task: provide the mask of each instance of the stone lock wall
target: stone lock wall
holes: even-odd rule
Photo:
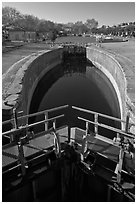
[[[127,84],[125,75],[123,70],[121,66],[117,60],[104,50],[103,51],[99,49],[94,46],[90,46],[92,47],[87,48],[87,53],[86,51],[87,59],[88,59],[99,69],[108,77],[114,88],[116,92],[118,98],[120,110],[121,118],[122,120],[126,120],[127,113],[129,110],[127,106],[127,102],[129,99],[127,95]],[[124,125],[123,123],[123,127],[124,129]]]
[[[38,54],[34,54],[21,66],[18,64],[20,67],[17,72],[14,80],[12,84],[7,92],[7,98],[4,99],[3,104],[3,108],[2,112],[3,116],[3,120],[10,119],[12,116],[12,108],[16,108],[17,112],[23,111],[23,115],[24,115],[28,114],[29,110],[30,103],[35,89],[38,83],[45,73],[54,67],[62,62],[62,54],[63,48],[58,48],[60,49],[50,50],[48,51],[46,50]],[[26,120],[23,120],[19,122],[22,124],[26,123]]]
[[[42,51],[37,54],[34,54],[27,59],[26,58],[24,62],[20,67],[20,64],[16,64],[15,70],[19,65],[19,68],[17,72],[14,80],[12,84],[7,92],[8,93],[3,102],[3,110],[2,112],[3,120],[9,119],[11,117],[13,108],[17,108],[17,112],[23,111],[23,115],[29,114],[30,105],[33,94],[38,83],[45,74],[51,69],[62,62],[63,58],[63,51],[62,47],[57,49],[48,51],[46,50]],[[109,54],[104,51],[98,49],[94,46],[86,47],[86,56],[88,60],[89,60],[99,69],[107,76],[113,86],[117,96],[119,104],[121,119],[125,120],[127,113],[128,109],[126,103],[128,99],[126,91],[126,80],[122,68],[118,62]],[[23,124],[27,122],[22,120],[21,123]],[[13,69],[14,71],[14,66]]]

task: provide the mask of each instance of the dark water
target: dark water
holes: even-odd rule
[[[90,63],[80,58],[72,58],[62,64],[57,66],[46,74],[40,82],[34,94],[31,105],[30,113],[56,107],[59,106],[68,104],[70,106],[69,109],[65,109],[56,113],[52,113],[48,116],[50,117],[61,114],[65,112],[65,117],[58,122],[57,125],[58,126],[66,124],[66,123],[72,127],[77,126],[81,128],[85,128],[85,123],[77,119],[78,115],[90,120],[93,120],[93,116],[89,114],[82,113],[71,109],[72,104],[73,105],[90,110],[96,111],[102,113],[116,117],[120,117],[120,113],[119,108],[117,97],[113,88],[109,81],[104,74],[103,74],[96,68]],[[117,128],[119,124],[112,121],[108,121],[107,119],[102,119],[100,116],[99,121]],[[101,127],[98,132],[110,138],[114,138],[114,133],[110,131],[103,131]],[[41,116],[35,119],[36,120],[43,119]],[[93,127],[91,124],[90,128],[93,132]]]

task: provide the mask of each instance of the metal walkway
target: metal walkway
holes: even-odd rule
[[[94,171],[94,165],[95,163],[100,166],[100,167],[95,170],[96,174],[102,175],[101,169],[103,168],[112,173],[107,173],[106,177],[103,169],[103,174],[104,178],[110,182],[110,181],[115,173],[116,177],[114,182],[120,185],[122,180],[122,175],[123,171],[126,175],[134,176],[134,162],[128,164],[126,163],[129,168],[125,171],[123,168],[123,163],[128,160],[125,160],[125,157],[130,155],[133,157],[132,162],[134,159],[134,149],[133,151],[135,135],[129,132],[129,127],[133,125],[129,123],[129,115],[127,115],[126,121],[106,115],[102,114],[92,111],[83,109],[78,107],[72,106],[72,110],[76,110],[79,112],[84,112],[94,115],[94,121],[90,121],[85,118],[79,117],[77,118],[85,122],[85,130],[76,127],[71,129],[67,124],[64,127],[56,128],[56,123],[59,119],[64,117],[64,114],[58,115],[58,116],[47,119],[47,113],[68,108],[70,107],[67,105],[59,107],[24,116],[17,116],[16,110],[13,110],[13,119],[3,122],[3,126],[8,123],[12,123],[13,127],[12,129],[2,133],[2,136],[8,138],[10,142],[2,147],[2,163],[3,183],[4,192],[6,192],[9,187],[14,180],[28,176],[34,171],[41,173],[43,171],[42,168],[49,168],[52,163],[57,159],[61,159],[67,150],[67,149],[72,147],[80,156],[80,162],[84,167],[90,171]],[[125,124],[125,130],[121,130],[101,123],[99,121],[99,116],[112,120],[120,122]],[[20,121],[24,118],[32,117],[40,114],[44,114],[45,120],[39,121],[32,124],[20,125]],[[117,137],[112,140],[103,136],[104,135],[99,135],[98,128],[100,127],[108,129],[117,133]],[[45,131],[40,132],[36,134],[30,129],[41,124],[45,124]],[[94,132],[91,132],[89,127],[92,123],[94,127]],[[48,128],[48,124],[50,121],[53,124],[51,128]],[[39,167],[44,163],[45,163],[43,167]],[[34,190],[34,198],[35,196],[35,187]]]

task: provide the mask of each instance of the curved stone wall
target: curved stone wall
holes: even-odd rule
[[[47,51],[43,51],[36,55],[32,55],[18,70],[17,72],[14,80],[7,92],[9,93],[3,102],[3,119],[4,121],[5,105],[9,110],[9,114],[11,114],[13,108],[16,108],[17,112],[22,111],[23,111],[23,115],[29,114],[28,113],[31,100],[35,88],[40,80],[46,72],[55,66],[61,63],[62,61],[62,54],[63,50],[62,48],[58,48],[58,49]],[[26,121],[21,121],[20,124],[22,124],[26,123]],[[9,91],[9,89],[11,89],[14,91]],[[6,112],[6,115],[8,115],[8,112]]]
[[[62,48],[60,48],[50,51],[42,51],[38,54],[33,55],[26,60],[25,60],[24,64],[20,66],[17,72],[14,80],[4,101],[3,102],[3,117],[4,113],[7,120],[8,111],[11,115],[11,110],[14,106],[18,111],[23,111],[23,115],[28,114],[29,112],[31,100],[36,87],[41,78],[45,75],[45,73],[54,67],[62,62],[63,50]],[[126,118],[128,108],[126,105],[128,98],[126,92],[126,81],[123,70],[118,62],[109,54],[104,51],[100,50],[93,46],[86,48],[86,56],[88,60],[89,60],[108,77],[114,88],[118,98],[120,111],[121,119],[125,120]],[[26,121],[22,121],[21,123],[26,123]],[[14,71],[14,66],[13,69]]]
[[[88,59],[99,69],[108,77],[112,84],[116,92],[118,98],[120,110],[121,112],[121,119],[125,120],[126,118],[127,113],[128,109],[126,105],[126,103],[128,99],[126,92],[126,88],[127,84],[126,83],[126,79],[122,68],[120,64],[116,61],[114,57],[111,56],[111,55],[104,51],[100,50],[97,48],[93,46],[94,47],[90,46],[92,47],[87,48],[87,59]]]

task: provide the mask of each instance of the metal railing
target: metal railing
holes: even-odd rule
[[[55,124],[56,119],[58,119],[63,116],[63,115],[51,118],[52,119],[48,119],[48,113],[63,109],[67,108],[70,106],[68,105],[64,105],[62,106],[34,113],[27,115],[17,116],[23,112],[21,112],[17,113],[15,109],[13,109],[13,118],[9,120],[2,122],[2,125],[9,124],[7,123],[12,123],[13,125],[13,129],[7,131],[2,133],[2,136],[8,137],[10,140],[12,134],[14,133],[18,133],[22,130],[27,130],[32,127],[37,126],[35,125],[45,124],[45,132],[48,128],[47,127],[48,122],[53,121],[54,121],[54,126]],[[78,117],[78,119],[85,121],[87,123],[87,127],[89,127],[89,124],[93,124],[94,126],[94,132],[96,136],[98,133],[98,128],[101,127],[105,129],[107,129],[122,135],[125,137],[133,139],[135,138],[135,135],[130,133],[129,132],[129,127],[131,126],[135,126],[135,124],[129,122],[129,118],[130,116],[128,113],[127,116],[126,121],[122,120],[118,118],[107,115],[97,112],[89,110],[84,109],[79,107],[73,106],[72,105],[72,109],[87,113],[94,115],[94,121],[91,121],[86,119],[82,117]],[[112,127],[108,125],[100,123],[99,120],[99,116],[111,120],[126,124],[125,125],[125,130],[117,129],[119,128]],[[44,115],[44,120],[31,124],[27,124],[23,126],[19,126],[18,122],[19,120],[24,118],[27,119],[35,116],[39,116],[40,115]]]
[[[17,113],[15,109],[13,109],[13,117],[11,120],[5,121],[1,124],[6,124],[12,122],[14,123],[14,128],[5,132],[2,133],[2,136],[5,136],[9,138],[11,142],[12,143],[16,144],[18,147],[18,151],[19,155],[18,158],[20,162],[21,166],[22,174],[25,175],[26,169],[25,159],[24,156],[23,145],[27,143],[30,139],[30,134],[29,129],[36,126],[41,124],[45,124],[45,135],[47,130],[46,124],[51,121],[53,124],[51,131],[53,132],[54,138],[54,143],[57,155],[60,157],[61,149],[59,136],[56,133],[56,120],[65,116],[62,114],[48,119],[47,116],[48,113],[51,112],[67,108],[70,106],[66,105],[63,105],[65,106],[62,106],[46,110],[31,114],[17,117]],[[130,133],[129,132],[129,125],[136,125],[132,123],[129,123],[129,119],[130,115],[128,113],[127,116],[126,121],[120,120],[122,119],[117,118],[107,115],[93,111],[87,110],[79,107],[73,106],[72,105],[72,109],[87,113],[94,115],[94,121],[91,121],[84,118],[78,116],[78,119],[84,121],[86,125],[85,126],[85,135],[83,136],[82,149],[83,160],[87,150],[87,138],[89,130],[89,124],[93,124],[94,126],[94,134],[98,136],[98,128],[101,127],[112,131],[125,138],[131,139],[135,139],[135,135]],[[105,124],[100,123],[99,120],[99,116],[125,124],[125,130],[118,129]],[[18,124],[18,120],[23,118],[27,118],[27,119],[34,116],[38,116],[43,114],[45,119],[31,124],[27,124],[23,126],[19,126]],[[123,155],[124,149],[122,144],[121,147],[119,157],[119,162],[118,179],[117,177],[118,183],[122,180],[120,174],[122,169]],[[70,142],[70,132],[71,131],[68,131],[68,138],[68,142]],[[21,134],[25,129],[25,136]],[[4,145],[2,149],[5,149]],[[71,128],[69,127],[68,126],[68,130]],[[14,134],[14,139],[13,137]]]
[[[18,115],[15,109],[13,109],[13,119],[6,121],[2,122],[5,124],[12,122],[10,121],[14,122],[14,128],[10,130],[6,131],[2,133],[2,136],[5,136],[9,138],[11,143],[7,145],[4,145],[2,149],[4,150],[13,145],[17,145],[18,150],[18,154],[17,158],[20,164],[21,171],[23,176],[26,174],[26,170],[28,167],[24,154],[24,151],[23,146],[29,143],[30,140],[40,136],[39,134],[35,135],[30,131],[28,130],[31,128],[41,124],[46,124],[49,122],[53,122],[52,128],[50,128],[49,132],[45,130],[46,131],[44,135],[47,133],[52,133],[52,134],[54,138],[53,146],[54,146],[56,156],[59,157],[61,156],[61,151],[60,140],[59,136],[56,132],[56,120],[65,116],[64,114],[59,115],[48,119],[45,117],[47,117],[47,113],[54,111],[63,109],[68,107],[68,105],[63,105],[65,106],[62,106],[51,109],[46,110],[36,113],[19,117],[16,116]],[[18,124],[18,120],[23,117],[23,118],[27,118],[38,115],[44,114],[45,118],[45,119],[31,124],[27,124],[23,126],[19,126]],[[40,150],[39,148],[35,147],[35,148]],[[25,133],[23,132],[25,129]],[[46,151],[43,152],[46,153]],[[14,134],[14,139],[13,137]]]
[[[117,166],[116,167],[116,171],[117,177],[116,179],[119,184],[121,183],[121,175],[123,162],[124,156],[124,151],[126,150],[127,146],[127,145],[124,140],[126,138],[131,139],[135,139],[135,135],[133,133],[132,135],[128,132],[129,130],[129,124],[131,125],[136,125],[132,123],[132,124],[129,123],[129,117],[130,117],[129,113],[127,114],[126,121],[124,121],[120,119],[110,116],[96,112],[88,110],[74,106],[72,106],[73,109],[84,112],[89,113],[94,115],[94,122],[81,117],[78,117],[78,118],[86,123],[85,128],[85,134],[83,137],[83,142],[82,146],[83,152],[82,151],[83,159],[84,161],[84,155],[86,155],[87,149],[87,139],[89,128],[89,124],[93,124],[94,126],[94,131],[95,135],[98,135],[98,127],[100,127],[113,131],[117,133],[117,136],[120,136],[120,140],[118,146],[119,144],[120,149],[119,156],[119,161]],[[100,116],[101,116],[105,118],[111,119],[112,120],[121,122],[125,123],[125,131],[119,129],[103,124],[99,123],[98,118]]]
[[[94,121],[91,121],[81,117],[78,117],[78,119],[82,120],[88,123],[88,124],[90,123],[94,125],[94,132],[96,136],[98,133],[98,128],[99,126],[106,129],[111,130],[119,134],[125,135],[124,136],[133,139],[131,138],[135,138],[135,136],[133,133],[132,136],[129,132],[129,127],[131,126],[135,126],[135,124],[134,123],[130,123],[129,120],[129,118],[130,116],[128,112],[127,116],[126,121],[122,120],[118,118],[107,115],[97,112],[89,110],[84,109],[79,107],[73,106],[72,105],[72,109],[73,109],[83,112],[88,113],[94,115]],[[99,116],[103,117],[104,118],[122,123],[126,124],[125,125],[125,130],[118,129],[105,124],[99,123]]]
[[[58,107],[50,109],[49,109],[42,111],[26,115],[19,116],[18,119],[19,120],[20,119],[24,119],[25,118],[26,119],[34,116],[38,116],[44,114],[46,118],[46,115],[47,113],[62,109],[69,107],[67,106],[69,105],[65,105],[63,106]],[[16,120],[15,122],[16,119],[15,119],[18,115],[18,114],[22,113],[22,111],[17,113],[17,111],[15,116],[15,110],[17,109],[13,109],[13,118],[9,120],[4,121],[3,120],[2,125],[4,125],[8,123],[12,123],[16,124]]]

